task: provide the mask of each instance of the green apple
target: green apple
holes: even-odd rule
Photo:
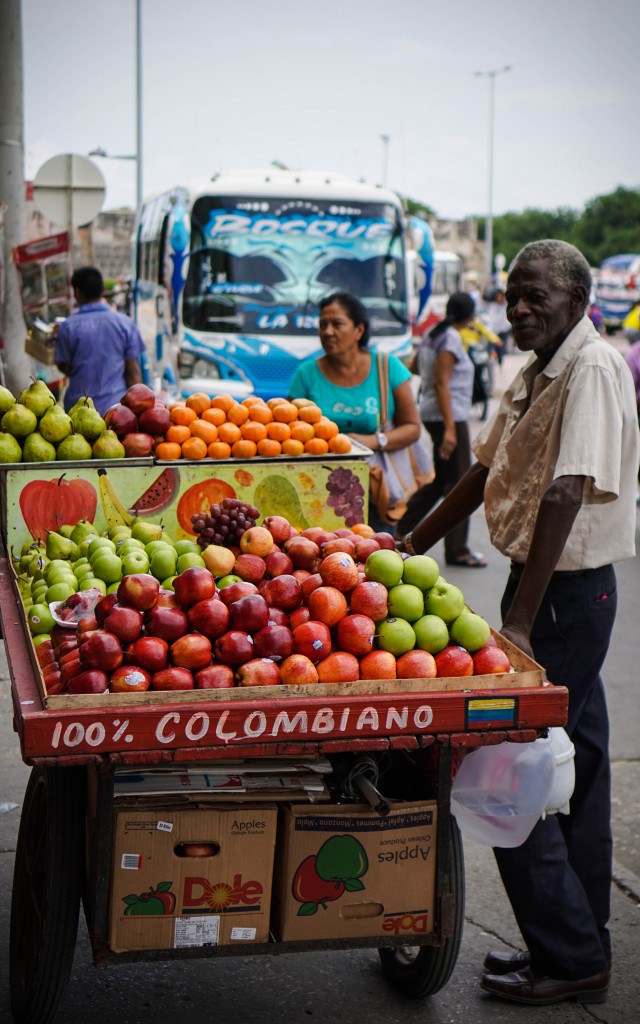
[[[38,647],[43,643],[51,640],[50,634],[44,633],[40,633],[33,636],[32,641],[34,647]]]
[[[98,589],[104,597],[107,592],[107,586],[103,580],[93,577],[88,577],[83,580],[79,587],[80,592],[93,589]]]
[[[378,647],[391,653],[398,657],[414,648],[416,641],[416,635],[410,623],[401,618],[388,617],[376,625],[376,635]]]
[[[32,602],[37,604],[45,601],[45,596],[48,589],[48,584],[44,581],[40,581],[32,587],[30,591]]]
[[[32,635],[36,635],[44,633],[50,633],[56,623],[47,604],[41,603],[39,604],[33,604],[28,613],[27,617],[30,631]]]
[[[145,552],[145,545],[140,541],[130,537],[116,541],[116,551],[121,558],[134,551]]]
[[[484,646],[490,635],[490,626],[484,618],[466,609],[450,624],[449,631],[451,640],[468,651],[473,652]]]
[[[118,555],[113,551],[105,551],[105,553],[91,562],[95,577],[104,581],[107,585],[120,580],[123,574],[121,561]]]
[[[161,551],[168,548],[172,551],[175,551],[174,545],[164,537],[161,538],[153,540],[144,545],[145,551],[150,559],[152,558],[155,553],[159,550]]]
[[[88,564],[79,567],[74,574],[78,580],[93,576],[93,570],[92,565]]]
[[[97,537],[89,542],[87,552],[87,556],[90,562],[93,562],[93,557],[100,549],[105,548],[115,553],[116,545],[109,537]]]
[[[121,558],[122,569],[123,575],[132,575],[140,573],[148,573],[150,564],[148,557],[144,551],[132,551],[124,556],[117,555]]]
[[[174,582],[177,576],[173,575],[161,581],[161,587],[166,590],[174,590]]]
[[[388,589],[388,616],[405,619],[409,622],[413,622],[421,617],[424,613],[424,600],[422,590],[411,584],[402,583]]]
[[[403,574],[403,560],[401,555],[396,551],[388,549],[382,549],[373,552],[367,559],[365,565],[365,577],[369,580],[381,583],[388,588],[393,587],[401,582]]]
[[[174,546],[178,556],[180,556],[186,553],[190,553],[201,554],[201,548],[195,543],[187,539],[181,539],[176,541]]]
[[[89,559],[85,556],[81,556],[72,563],[71,562],[71,567],[75,574],[80,567],[89,565]]]
[[[117,593],[118,589],[119,589],[120,581],[116,581],[106,586],[106,594]]]
[[[176,566],[178,574],[183,573],[186,569],[197,566],[202,567],[206,567],[206,563],[200,554],[188,552],[178,557]]]
[[[131,536],[131,528],[123,524],[119,524],[110,527],[107,532],[107,536],[117,544],[118,540],[132,537]]]
[[[413,555],[403,561],[403,582],[418,587],[421,591],[425,591],[434,586],[438,579],[439,575],[439,567],[436,561],[428,555]]]
[[[425,613],[437,615],[447,623],[451,622],[463,612],[465,605],[464,597],[460,589],[439,576],[438,580],[430,590],[425,593]]]
[[[228,586],[234,583],[243,582],[242,578],[235,574],[228,574],[216,580],[216,584],[219,590],[223,589]]]
[[[81,540],[78,545],[78,552],[80,557],[88,557],[88,549],[92,542],[96,539],[98,539],[98,535],[95,531],[94,533],[88,535]]]
[[[45,600],[47,604],[63,601],[77,591],[78,585],[74,577],[74,585],[64,582],[56,583],[48,588],[45,595]]]
[[[166,545],[162,545],[153,552],[149,565],[149,571],[159,581],[165,578],[176,574],[177,560],[178,560],[176,550]]]
[[[45,581],[49,587],[62,583],[67,583],[73,586],[77,582],[74,574],[69,566],[68,570],[54,570],[45,577]]]
[[[426,614],[412,624],[416,637],[416,646],[420,649],[428,652],[434,655],[446,647],[449,642],[449,634],[446,623],[438,616],[431,614]]]

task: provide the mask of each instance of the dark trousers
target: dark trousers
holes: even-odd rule
[[[424,424],[432,439],[435,477],[432,482],[421,487],[409,500],[407,510],[397,525],[397,532],[400,537],[410,532],[443,497],[447,495],[470,467],[471,463],[471,454],[468,424],[464,421],[455,423],[457,442],[456,448],[449,459],[442,459],[438,453],[444,434],[444,423],[436,421]],[[465,519],[445,536],[444,543],[446,561],[452,561],[468,553],[469,520]]]
[[[576,784],[568,815],[556,814],[540,820],[522,847],[494,850],[500,873],[536,972],[558,979],[579,979],[599,973],[611,963],[611,944],[607,924],[609,920],[612,864],[612,843],[610,817],[610,778],[608,714],[600,671],[608,648],[616,614],[616,578],[612,565],[576,574],[555,573],[536,619],[531,637],[535,657],[545,668],[550,682],[565,685],[569,691],[569,717],[566,729],[575,747]],[[518,581],[512,571],[502,601],[503,619],[510,606]]]

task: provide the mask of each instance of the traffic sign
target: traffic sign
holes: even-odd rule
[[[99,168],[88,158],[75,154],[64,154],[52,158],[44,163],[37,173],[34,180],[34,199],[40,211],[53,222],[68,230],[89,224],[102,208],[106,192],[105,181]]]

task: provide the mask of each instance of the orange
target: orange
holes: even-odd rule
[[[298,440],[304,443],[314,437],[314,428],[310,423],[306,423],[300,420],[295,420],[290,424],[291,436],[294,440]]]
[[[282,442],[282,455],[298,456],[304,454],[304,446],[302,442],[290,438]]]
[[[202,412],[200,418],[219,427],[226,419],[226,414],[223,409],[216,407],[214,408],[210,407]]]
[[[211,400],[207,394],[201,392],[199,393],[194,393],[187,397],[185,405],[194,410],[199,417],[205,409],[210,408]]]
[[[290,438],[291,431],[287,424],[278,422],[271,422],[267,424],[267,438],[282,442]]]
[[[223,393],[212,398],[210,404],[212,408],[218,408],[222,409],[226,412],[235,404],[237,404],[235,400],[231,395]]]
[[[220,440],[216,440],[208,445],[208,457],[216,459],[227,459],[231,457],[231,449],[230,445]]]
[[[170,416],[171,422],[175,424],[188,426],[198,417],[195,411],[183,405],[173,405],[170,411]]]
[[[280,404],[288,400],[282,397],[275,396],[268,399],[266,403],[270,409],[274,409],[275,405]]]
[[[223,441],[230,445],[239,440],[241,436],[240,427],[233,423],[225,422],[218,427],[218,440]]]
[[[329,449],[328,442],[320,437],[315,437],[308,440],[304,443],[304,449],[306,453],[316,455],[326,454]]]
[[[207,445],[202,438],[196,437],[191,437],[182,444],[182,452],[183,458],[191,460],[198,460],[207,457]]]
[[[173,442],[164,441],[155,446],[155,455],[158,460],[169,460],[173,461],[182,457],[182,450],[180,444]]]
[[[292,403],[299,409],[305,406],[310,406],[315,404],[311,399],[299,397],[301,398],[297,398],[291,399]]]
[[[370,525],[362,523],[355,523],[351,528],[352,532],[363,538],[370,537],[376,532]]]
[[[249,408],[238,403],[237,403],[227,410],[227,421],[235,424],[239,426],[246,422],[249,417]]]
[[[256,395],[252,394],[243,399],[240,404],[250,407],[251,405],[259,403],[263,404],[263,399]]]
[[[331,453],[342,454],[348,454],[351,450],[351,440],[347,435],[339,433],[329,439],[329,450]]]
[[[256,443],[259,456],[270,457],[280,456],[282,449],[282,445],[277,441],[266,437]]]
[[[241,433],[243,438],[250,440],[256,443],[267,437],[267,427],[262,423],[250,419],[241,426]]]
[[[284,401],[275,405],[272,410],[274,419],[279,422],[283,422],[288,423],[292,422],[298,418],[298,409],[292,402]]]
[[[246,439],[242,439],[235,442],[231,447],[231,453],[232,457],[242,459],[248,459],[254,457],[257,453],[257,446],[255,442]]]
[[[273,411],[263,402],[255,402],[250,407],[250,418],[258,422],[266,424],[270,423],[273,419]]]
[[[328,441],[339,433],[337,425],[332,421],[326,417],[322,416],[318,422],[314,424],[315,434],[316,438],[320,438]]]
[[[314,424],[322,418],[322,411],[317,405],[311,404],[303,406],[298,408],[298,418],[303,421],[309,423]]]
[[[165,437],[165,441],[181,444],[191,436],[191,430],[189,426],[173,424],[166,430]]]
[[[192,436],[201,438],[207,445],[218,439],[218,427],[213,424],[198,417],[190,426]]]

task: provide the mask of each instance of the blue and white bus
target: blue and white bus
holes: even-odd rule
[[[274,170],[224,173],[190,187],[177,187],[146,200],[139,211],[134,238],[134,312],[146,346],[146,378],[158,391],[173,376],[179,393],[227,391],[239,399],[253,392],[265,398],[287,393],[288,383],[300,360],[320,351],[318,332],[318,300],[336,290],[352,291],[365,305],[370,316],[372,345],[400,355],[410,350],[411,328],[428,298],[433,242],[429,225],[414,218],[406,219],[400,198],[391,191],[328,174]]]

